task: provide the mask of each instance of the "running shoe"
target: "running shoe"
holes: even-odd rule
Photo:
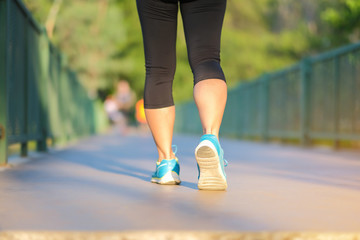
[[[199,175],[198,178],[198,186],[199,190],[227,190],[227,182],[224,167],[227,166],[227,162],[224,158],[224,153],[216,136],[212,134],[204,134],[201,138],[199,143],[195,150],[195,156],[198,166]]]
[[[159,163],[158,161],[156,164],[156,169],[153,175],[152,176],[151,182],[159,184],[168,185],[176,185],[181,183],[181,181],[179,177],[180,169],[177,156],[173,159],[169,160],[164,159]],[[175,146],[173,145],[173,147],[177,147]],[[176,151],[174,151],[175,155]]]

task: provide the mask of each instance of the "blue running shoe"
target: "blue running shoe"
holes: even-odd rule
[[[227,166],[227,162],[224,158],[224,153],[216,136],[212,134],[204,134],[201,138],[199,143],[195,150],[195,156],[198,166],[199,173],[198,188],[201,190],[227,190],[227,185],[226,175],[223,167]]]
[[[156,167],[155,173],[152,176],[151,182],[166,185],[176,185],[181,183],[181,181],[179,177],[180,169],[180,168],[177,157],[173,158],[175,159],[167,160],[165,159],[160,162],[161,163],[157,162]]]

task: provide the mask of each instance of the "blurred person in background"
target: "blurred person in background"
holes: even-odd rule
[[[160,184],[177,184],[181,182],[179,175],[180,167],[176,153],[176,149],[172,150],[172,141],[175,116],[175,108],[172,93],[172,87],[176,64],[176,40],[178,12],[180,10],[183,22],[189,61],[194,77],[194,83],[193,96],[198,109],[203,129],[203,134],[195,151],[195,157],[199,168],[198,183],[198,188],[206,190],[224,190],[228,187],[224,168],[226,164],[220,144],[218,135],[227,99],[227,87],[225,77],[220,64],[220,42],[222,26],[226,7],[226,0],[136,0],[138,12],[142,30],[145,58],[146,73],[144,95],[144,104],[146,118],[154,139],[159,155],[155,172],[152,177],[151,181]]]
[[[105,100],[104,103],[104,107],[107,114],[109,120],[111,124],[115,126],[117,130],[115,131],[119,131],[122,132],[124,127],[125,121],[124,115],[120,113],[118,109],[118,104],[114,96],[112,95],[108,95]]]
[[[130,87],[129,83],[124,80],[122,80],[117,83],[116,90],[115,98],[117,103],[118,109],[123,117],[124,119],[123,124],[122,122],[121,132],[125,135],[128,131],[129,118],[132,108],[134,105],[136,98],[135,94]]]

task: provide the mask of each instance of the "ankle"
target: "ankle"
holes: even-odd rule
[[[203,131],[203,135],[208,134],[214,135],[218,138],[216,139],[219,139],[218,132],[219,131],[208,129],[210,130],[204,129]]]
[[[174,153],[172,153],[168,156],[170,157],[159,157],[157,161],[159,163],[163,160],[171,160],[176,158],[174,157],[176,157]]]

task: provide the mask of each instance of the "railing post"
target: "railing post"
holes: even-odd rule
[[[268,141],[269,138],[268,133],[269,113],[269,83],[270,79],[269,74],[264,74],[261,79],[262,87],[262,115],[263,113],[262,122],[262,140],[264,141]]]
[[[311,74],[311,64],[310,59],[306,58],[304,58],[301,62],[301,93],[300,104],[301,112],[300,110],[301,115],[300,116],[301,120],[300,129],[301,138],[300,138],[302,146],[306,146],[310,144],[309,131],[309,101],[310,95],[309,90],[309,86]]]
[[[236,116],[234,129],[236,137],[239,138],[241,137],[241,124],[242,110],[241,94],[240,96],[241,92],[240,90],[241,86],[240,84],[237,88],[233,90],[234,92],[234,102],[236,110]]]
[[[242,98],[241,91],[242,85],[239,85],[236,89],[236,106],[238,114],[236,125],[236,133],[238,138],[241,138],[242,136],[242,132],[241,134],[242,128],[242,119],[243,109]]]
[[[29,28],[27,22],[24,27],[24,38],[21,40],[25,42],[24,43],[25,48],[24,55],[24,69],[25,73],[24,75],[24,79],[22,79],[22,83],[24,91],[23,94],[23,101],[22,103],[24,108],[23,109],[24,114],[22,119],[21,120],[23,123],[24,129],[24,133],[22,133],[26,136],[26,140],[20,143],[21,147],[20,152],[21,157],[27,157],[28,153],[28,124],[29,104],[32,104],[33,99],[29,99],[30,82],[29,71],[29,52],[28,54],[29,48]]]
[[[47,151],[47,144],[46,142],[48,134],[48,123],[47,119],[48,111],[47,113],[48,106],[47,99],[48,101],[47,94],[48,84],[49,54],[48,41],[46,37],[46,31],[44,27],[40,37],[40,59],[41,65],[40,69],[41,73],[40,86],[41,91],[40,96],[41,107],[40,110],[40,117],[41,135],[42,135],[41,139],[37,141],[37,151],[42,152]]]
[[[335,137],[334,138],[333,147],[336,149],[340,147],[338,135],[339,129],[339,117],[340,119],[339,113],[340,115],[339,109],[340,91],[339,86],[340,88],[339,82],[340,78],[339,80],[340,75],[339,70],[340,66],[339,65],[339,57],[337,56],[335,56],[334,61],[335,76],[334,77],[334,133]]]
[[[2,33],[0,36],[0,165],[5,165],[7,162],[8,145],[7,140],[7,112],[8,114],[7,107],[7,60],[6,62],[7,56],[7,32],[8,28],[7,13],[7,0],[0,0],[0,30]]]

